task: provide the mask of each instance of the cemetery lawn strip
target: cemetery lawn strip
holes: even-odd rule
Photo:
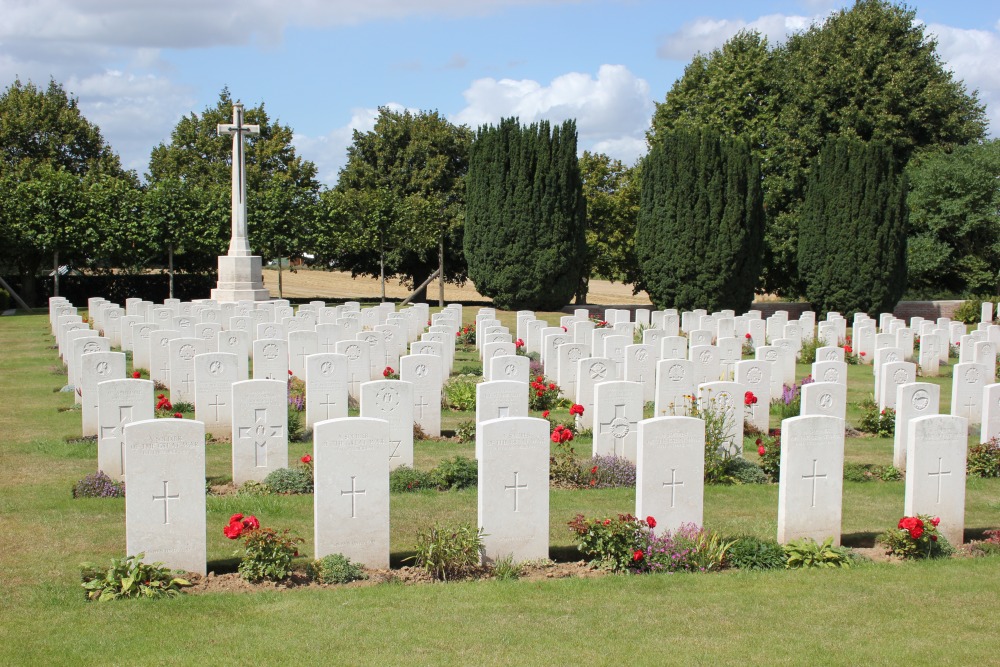
[[[71,499],[71,484],[95,469],[96,442],[79,440],[80,412],[71,410],[72,394],[53,392],[65,383],[44,314],[0,318],[0,461],[0,518],[6,530],[0,549],[6,596],[0,608],[0,664],[229,664],[239,652],[252,652],[251,664],[333,661],[354,664],[465,664],[672,663],[755,664],[943,662],[953,664],[985,664],[995,660],[995,619],[1000,610],[1000,558],[956,559],[895,565],[876,564],[843,571],[791,571],[502,582],[490,581],[185,596],[171,600],[88,604],[83,601],[78,565],[85,560],[105,564],[125,551],[123,499]],[[230,513],[255,512],[266,525],[290,529],[306,539],[301,564],[312,552],[312,496],[230,496],[208,497],[208,569],[219,572],[235,570],[234,544],[221,534]],[[476,521],[476,490],[429,492],[391,495],[393,567],[412,554],[416,533],[437,521]],[[705,523],[723,535],[775,536],[777,486],[706,486]],[[843,533],[848,546],[870,546],[877,533],[894,524],[902,513],[903,486],[901,482],[845,483]],[[592,516],[634,511],[634,488],[551,492],[550,554],[561,561],[580,559],[566,522],[579,512]],[[1000,480],[971,478],[967,483],[966,534],[1000,526]],[[454,455],[472,456],[472,444],[444,440],[416,442],[416,466],[425,470]],[[891,461],[892,439],[848,438],[847,461],[884,465]],[[231,477],[231,444],[221,441],[206,445],[207,475],[221,481]],[[870,366],[849,368],[849,408],[870,391]],[[290,461],[311,450],[311,443],[291,443]],[[590,455],[590,441],[581,438],[576,449],[582,459]],[[252,647],[233,637],[253,636]],[[456,420],[472,418],[470,413],[453,413]],[[943,412],[951,392],[942,390]]]

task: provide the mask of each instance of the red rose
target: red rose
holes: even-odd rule
[[[593,475],[597,474],[598,468],[598,466],[594,465],[596,466],[593,466],[590,472]]]
[[[542,390],[537,390],[536,392],[536,396],[541,397],[544,395],[544,391]]]
[[[141,377],[141,373],[138,371],[133,371],[132,376],[133,379],[140,379]]]
[[[544,377],[540,375],[536,377],[535,381],[539,383],[544,383]]]
[[[745,336],[746,339],[748,340],[752,339],[752,335],[750,333],[746,333]]]
[[[940,518],[938,517],[933,517],[930,522],[932,526],[936,528],[939,524],[940,522]]]
[[[938,536],[936,535],[931,535],[930,537],[931,541],[937,542]]]
[[[542,412],[542,418],[548,418],[550,414],[550,410],[546,410]]]
[[[655,519],[651,516],[647,516],[646,518],[646,522],[649,528],[655,528],[657,524],[656,523]]]
[[[582,415],[584,412],[584,407],[579,404],[573,404],[569,411],[571,415]]]
[[[516,349],[517,348],[524,347],[524,343],[523,339],[518,338],[515,342]]]
[[[863,350],[861,353],[860,351],[860,356],[864,357],[865,355],[866,357],[866,353]]]
[[[924,532],[924,528],[921,526],[917,526],[909,530],[910,537],[915,540],[920,538]]]
[[[633,554],[633,560],[635,561],[639,561],[643,559],[644,555],[642,550],[636,550]]]
[[[763,446],[759,446],[757,451],[758,451],[759,456],[763,457],[765,455],[766,451],[765,447]]]
[[[306,454],[301,457],[300,461],[305,464],[308,464],[312,462],[312,458],[310,454]]]
[[[610,525],[611,522],[610,519],[606,519],[603,521],[603,525],[606,526]]]
[[[591,479],[589,483],[590,486],[595,486],[596,484],[596,479]]]
[[[550,438],[553,443],[561,443],[559,431],[555,431],[551,434],[551,438]]]
[[[243,527],[242,523],[237,522],[228,524],[223,530],[225,536],[230,539],[236,539],[240,537],[243,531]]]
[[[252,530],[257,530],[260,526],[258,519],[252,515],[243,520],[242,524],[245,529]]]
[[[843,349],[844,349],[845,353],[850,354],[854,351],[850,345],[845,345]]]
[[[561,432],[560,438],[562,442],[567,442],[573,440],[573,433],[570,429],[566,429]]]
[[[237,513],[237,514],[232,515],[229,520],[230,524],[231,523],[241,522],[244,517],[245,516],[241,513]]]
[[[288,372],[288,375],[293,375],[293,373],[290,369]]]
[[[568,330],[566,326],[561,326],[564,332],[568,332]]]
[[[178,412],[173,415],[175,419],[176,418],[181,419],[183,418],[183,414],[179,412]]]
[[[550,383],[548,386],[548,389],[551,390],[555,390],[557,387],[558,386],[554,383]]]

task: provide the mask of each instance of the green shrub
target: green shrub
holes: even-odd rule
[[[741,570],[755,571],[785,568],[787,560],[784,548],[774,540],[767,540],[752,536],[743,536],[733,541],[728,551],[727,562],[734,567]]]
[[[405,465],[396,468],[391,471],[389,476],[390,488],[390,492],[395,493],[400,493],[416,491],[433,488],[434,485],[431,473],[417,470]]]
[[[886,438],[893,437],[895,425],[895,411],[891,408],[885,408],[880,411],[877,404],[871,396],[860,402],[858,406],[862,411],[862,415],[858,425],[858,430],[876,435],[877,437]]]
[[[158,562],[149,564],[143,563],[144,552],[132,556],[111,559],[111,567],[106,570],[99,569],[95,564],[85,563],[81,565],[82,583],[87,599],[103,602],[124,598],[153,598],[172,597],[180,594],[182,588],[191,585],[187,580],[173,576],[168,569]]]
[[[969,448],[967,462],[967,471],[969,475],[987,478],[993,478],[1000,477],[1000,440],[993,438],[989,441]]]
[[[816,352],[819,347],[823,347],[824,343],[817,338],[814,337],[812,340],[804,341],[801,344],[798,363],[803,364],[810,364],[810,365],[816,361]]]
[[[733,480],[736,484],[767,484],[770,480],[768,476],[761,467],[757,464],[741,457],[732,457],[726,462],[725,469],[725,475]]]
[[[596,562],[599,567],[616,572],[628,572],[643,557],[635,558],[640,546],[648,541],[649,530],[645,522],[629,514],[620,514],[616,517],[596,518],[588,518],[579,513],[568,525],[575,534],[579,551]]]
[[[804,538],[792,541],[783,547],[787,558],[786,565],[788,569],[811,568],[847,568],[851,566],[852,562],[849,550],[844,547],[833,546],[833,538],[829,537],[821,545],[811,538]]]
[[[270,472],[263,482],[273,493],[284,494],[308,494],[313,493],[313,480],[311,468],[283,468]]]
[[[270,488],[267,484],[254,480],[250,480],[241,485],[238,490],[238,495],[256,497],[269,495],[272,492]]]
[[[959,321],[968,324],[976,324],[980,322],[981,314],[981,307],[983,302],[997,303],[1000,299],[1000,297],[994,296],[972,296],[967,299],[957,308],[952,316],[952,320]]]
[[[913,517],[902,517],[896,527],[878,536],[877,542],[885,548],[887,554],[896,556],[906,559],[913,559],[936,558],[949,556],[954,553],[954,549],[943,535],[938,532],[939,518],[924,515],[920,515]]]
[[[340,553],[328,555],[314,562],[312,567],[315,578],[322,583],[329,584],[345,584],[353,581],[367,579],[368,577],[362,565],[355,563],[351,563],[350,559]]]
[[[290,536],[288,528],[280,532],[270,528],[260,528],[245,532],[245,553],[238,567],[239,573],[243,579],[252,582],[263,580],[278,581],[285,579],[292,573],[291,566],[293,558],[298,555],[297,544],[304,542],[302,538]]]
[[[756,439],[757,452],[760,457],[760,465],[762,469],[770,478],[773,482],[777,483],[780,478],[780,433],[773,436],[763,435]]]
[[[452,459],[441,461],[432,473],[432,481],[440,490],[458,490],[477,486],[478,480],[478,465],[476,461],[462,456],[456,456]]]
[[[436,524],[426,531],[420,531],[415,549],[416,555],[410,558],[415,561],[416,565],[426,571],[434,578],[440,580],[454,579],[469,575],[479,568],[482,556],[484,533],[470,524],[463,523],[456,525],[448,525]]]
[[[8,292],[0,287],[0,310],[5,310],[9,308],[10,302],[10,296]]]
[[[287,408],[287,415],[288,441],[301,441],[304,435],[303,420],[303,413],[296,409],[294,405],[289,404]]]
[[[456,436],[459,441],[465,443],[475,441],[476,433],[476,423],[474,419],[470,420],[465,420],[459,423],[455,431]]]
[[[449,379],[444,386],[444,395],[447,405],[454,410],[463,411],[474,411],[476,406],[476,387],[483,378],[472,375],[457,375]]]
[[[495,580],[502,581],[511,581],[516,580],[520,577],[521,571],[521,566],[515,563],[511,554],[495,561],[492,567],[492,573]]]
[[[898,469],[893,466],[884,466],[873,464],[860,464],[847,462],[844,466],[844,480],[855,482],[884,481],[897,481],[902,478],[902,474]]]

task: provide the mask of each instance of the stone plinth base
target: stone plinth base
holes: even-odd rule
[[[259,301],[265,301],[270,299],[269,291],[263,287],[262,272],[262,259],[258,256],[227,256],[218,256],[219,277],[217,288],[211,291],[211,298],[218,302],[237,302],[242,300]]]

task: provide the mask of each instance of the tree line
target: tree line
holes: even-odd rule
[[[588,151],[578,158],[575,123],[522,125],[514,118],[474,130],[453,124],[436,111],[398,112],[382,107],[372,131],[355,133],[336,186],[321,188],[314,164],[295,154],[290,127],[270,118],[263,104],[245,109],[246,122],[261,125],[261,134],[247,139],[248,225],[252,249],[267,260],[309,256],[317,266],[418,285],[440,268],[449,282],[473,281],[479,291],[504,307],[547,308],[586,302],[589,281],[596,276],[646,290],[657,306],[746,308],[758,292],[808,298],[819,309],[888,309],[909,289],[914,296],[997,292],[1000,287],[1000,147],[986,138],[985,111],[976,94],[951,75],[912,9],[879,0],[860,0],[777,46],[753,30],[739,33],[714,52],[696,55],[657,106],[648,136],[650,152],[634,166]],[[42,88],[16,80],[0,98],[0,273],[18,273],[28,297],[37,274],[64,263],[94,272],[160,269],[210,273],[228,244],[230,142],[216,136],[215,125],[230,121],[233,99],[224,89],[215,105],[180,119],[168,140],[153,149],[145,179],[122,168],[117,155],[56,81]]]

